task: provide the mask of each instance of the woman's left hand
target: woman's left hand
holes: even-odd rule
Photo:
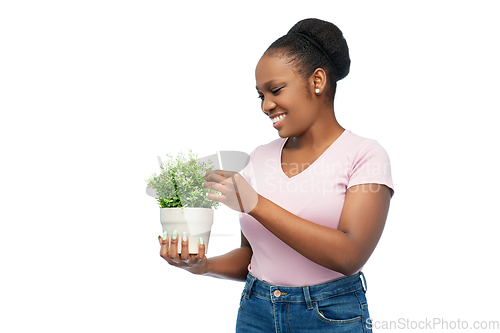
[[[204,188],[211,189],[219,192],[219,194],[208,193],[208,199],[222,203],[235,211],[247,213],[254,209],[258,202],[258,194],[246,180],[239,173],[222,170],[208,170],[204,176],[208,182],[203,183]]]

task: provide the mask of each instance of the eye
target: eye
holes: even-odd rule
[[[258,98],[263,101],[264,99],[264,95],[263,94],[259,94]]]
[[[285,87],[282,86],[277,88],[276,88],[271,91],[272,93],[276,95],[278,93]]]

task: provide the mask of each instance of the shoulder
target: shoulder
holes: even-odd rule
[[[284,144],[286,140],[285,138],[279,138],[277,139],[272,141],[266,144],[264,144],[260,145],[253,150],[250,154],[250,158],[251,160],[258,159],[273,157],[279,152],[281,148]]]
[[[348,153],[349,167],[348,175],[349,179],[349,183],[348,187],[361,184],[373,183],[385,185],[391,189],[391,196],[394,192],[394,188],[392,180],[391,163],[388,155],[385,149],[375,140],[366,138],[353,134],[352,133],[350,143],[351,141],[350,149]]]
[[[346,136],[345,145],[344,145],[351,160],[353,161],[361,159],[372,158],[377,157],[388,160],[388,155],[386,151],[380,143],[376,140],[360,136],[352,132],[348,131]]]

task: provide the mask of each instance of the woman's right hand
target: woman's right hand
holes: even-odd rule
[[[188,271],[194,274],[206,274],[208,271],[208,260],[205,254],[205,245],[198,242],[198,254],[189,254],[189,237],[186,236],[186,242],[178,235],[175,240],[168,234],[165,240],[159,235],[158,238],[161,246],[160,251],[160,256],[164,259],[171,265]],[[178,242],[181,241],[181,255],[178,254]]]

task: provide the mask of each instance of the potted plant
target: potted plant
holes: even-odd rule
[[[193,151],[189,150],[188,157],[180,151],[176,157],[167,154],[167,161],[163,162],[160,159],[160,174],[154,173],[147,181],[149,194],[154,191],[160,207],[160,216],[163,232],[171,236],[176,232],[181,240],[184,232],[189,238],[189,254],[198,254],[198,239],[202,239],[207,252],[214,213],[213,208],[217,209],[220,203],[207,199],[207,192],[216,193],[218,192],[203,188],[203,184],[206,180],[203,176],[207,170],[213,169],[211,159],[208,163],[199,161]],[[182,241],[178,241],[178,253],[181,252]]]

